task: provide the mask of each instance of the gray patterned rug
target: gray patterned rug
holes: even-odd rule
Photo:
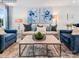
[[[52,50],[50,48],[47,49],[46,47],[46,45],[36,45],[34,46],[34,55],[36,55],[37,56],[37,55],[41,55],[40,57],[42,56],[42,57],[53,57],[53,53]],[[30,45],[26,47],[25,50],[23,51],[22,56],[31,56],[32,57],[33,56],[33,46],[32,45]],[[47,51],[48,51],[48,55],[47,55]],[[38,56],[39,57],[39,56]]]

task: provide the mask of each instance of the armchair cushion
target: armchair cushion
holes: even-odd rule
[[[5,34],[5,41],[7,42],[11,40],[11,39],[15,39],[16,35],[13,33],[8,33],[10,34]]]
[[[70,39],[72,37],[71,34],[67,34],[63,33],[60,35],[64,36],[64,38]]]

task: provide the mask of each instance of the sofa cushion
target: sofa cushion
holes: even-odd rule
[[[28,31],[22,33],[23,36],[28,35],[32,35],[36,32],[33,31],[29,31],[27,32]]]
[[[16,34],[12,33],[8,33],[10,34],[5,34],[5,40],[6,42],[15,38],[16,36]]]

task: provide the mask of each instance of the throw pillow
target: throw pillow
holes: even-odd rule
[[[0,28],[0,34],[5,34],[6,33],[3,28]]]
[[[51,26],[47,26],[46,29],[46,31],[51,31]]]
[[[23,24],[24,26],[24,31],[31,31],[32,30],[31,25],[32,24]]]
[[[79,35],[79,27],[75,27],[72,32],[73,33],[78,33]]]
[[[32,31],[36,31],[37,29],[37,25],[36,24],[32,24],[31,28],[32,26]]]
[[[53,26],[51,26],[51,31],[56,31],[57,25]]]
[[[79,27],[79,24],[73,24],[73,26]]]

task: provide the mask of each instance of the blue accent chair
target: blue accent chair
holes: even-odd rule
[[[0,35],[0,53],[1,53],[7,48],[15,42],[16,42],[17,36],[17,31],[15,30],[5,30],[6,34],[2,35]]]
[[[60,38],[61,42],[65,44],[72,52],[73,53],[79,53],[79,35],[74,35],[70,34],[72,33],[72,30],[60,30]]]

